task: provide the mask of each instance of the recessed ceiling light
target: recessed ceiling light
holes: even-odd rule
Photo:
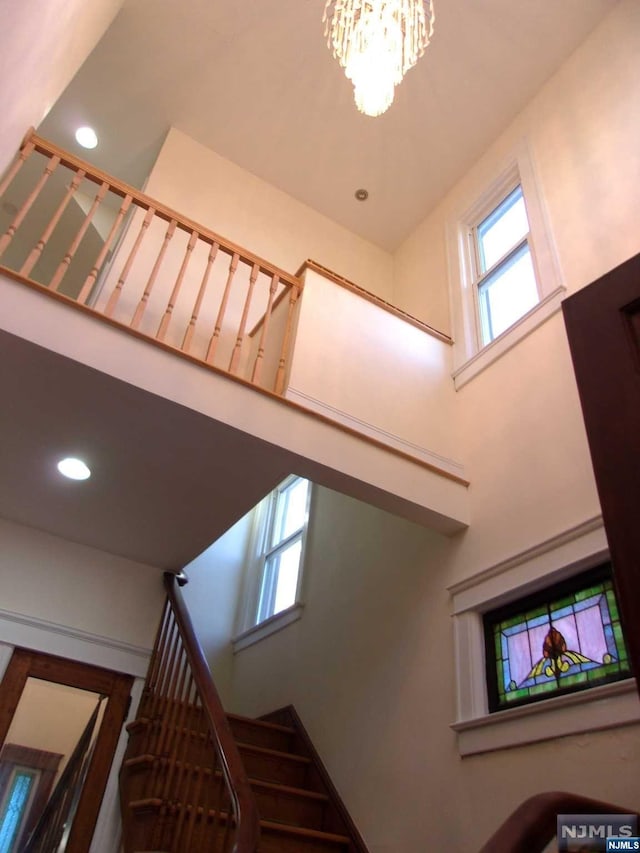
[[[360,201],[366,201],[369,195],[368,190],[364,189],[365,188],[360,188],[355,191],[355,198]]]
[[[87,465],[81,460],[77,458],[67,457],[58,462],[57,467],[59,472],[66,477],[75,480],[86,480],[91,476],[91,472]]]
[[[88,149],[92,149],[96,147],[98,143],[97,135],[93,128],[86,126],[78,128],[75,134],[76,141],[83,147]]]

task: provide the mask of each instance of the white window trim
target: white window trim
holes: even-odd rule
[[[232,639],[233,654],[279,631],[301,618],[304,607],[303,594],[305,583],[305,560],[309,526],[311,521],[314,502],[314,485],[310,480],[307,510],[307,521],[302,533],[300,561],[295,601],[292,606],[256,624],[265,564],[265,538],[275,491],[299,475],[290,475],[271,492],[255,507],[245,562],[244,580],[237,620],[236,634]]]
[[[485,175],[482,181],[477,181],[447,223],[446,232],[450,301],[455,343],[453,350],[454,368],[452,374],[456,390],[463,386],[559,310],[565,290],[555,249],[530,150],[526,141],[522,140],[492,178]],[[475,291],[475,268],[473,256],[474,249],[469,237],[471,229],[498,205],[518,183],[522,187],[529,223],[528,241],[540,297],[540,302],[508,329],[485,346],[481,343]]]
[[[488,709],[485,650],[482,616],[487,611],[593,567],[609,557],[601,516],[597,516],[450,587],[453,610],[457,705],[457,720],[450,726],[457,734],[459,752],[463,756],[537,742],[567,735],[627,725],[640,722],[640,706],[633,678],[492,713]]]

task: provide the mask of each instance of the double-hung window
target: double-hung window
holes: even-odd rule
[[[482,345],[488,344],[511,326],[538,303],[539,295],[529,242],[529,223],[521,184],[517,185],[500,202],[494,209],[472,228],[470,235],[476,276],[475,286],[478,311],[479,335]]]
[[[298,599],[301,576],[301,568],[307,522],[310,493],[310,482],[296,476],[288,478],[270,494],[268,501],[266,521],[263,531],[262,570],[255,624],[259,624],[294,605]]]
[[[482,168],[476,180],[470,179],[447,220],[447,244],[454,340],[454,363],[453,378],[457,389],[462,386],[560,309],[564,289],[544,205],[528,147],[523,141],[511,155],[501,171],[497,170],[493,177]]]

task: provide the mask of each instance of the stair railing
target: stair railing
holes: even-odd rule
[[[292,344],[295,306],[302,287],[301,280],[30,131],[25,139],[14,163],[0,180],[0,270],[100,315],[112,323],[212,367],[281,395]]]
[[[154,848],[176,851],[213,850],[222,853],[255,853],[260,834],[258,812],[243,764],[201,646],[197,639],[179,587],[185,581],[168,572],[164,576],[167,601],[157,637],[138,715],[148,719],[148,734],[145,751],[156,758],[147,783],[147,796],[162,802]],[[163,838],[163,816],[172,818],[171,839]]]
[[[537,794],[520,804],[481,849],[478,853],[541,853],[557,834],[557,816],[561,814],[635,814],[635,810],[621,807],[575,794],[555,791]]]

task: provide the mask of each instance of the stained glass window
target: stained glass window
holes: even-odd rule
[[[486,614],[484,618],[489,702],[490,712],[629,677],[630,668],[611,576],[610,563],[571,580]]]
[[[11,853],[14,849],[14,843],[17,837],[29,799],[32,787],[37,776],[37,772],[24,768],[16,768],[7,797],[5,801],[0,819],[0,853]]]

